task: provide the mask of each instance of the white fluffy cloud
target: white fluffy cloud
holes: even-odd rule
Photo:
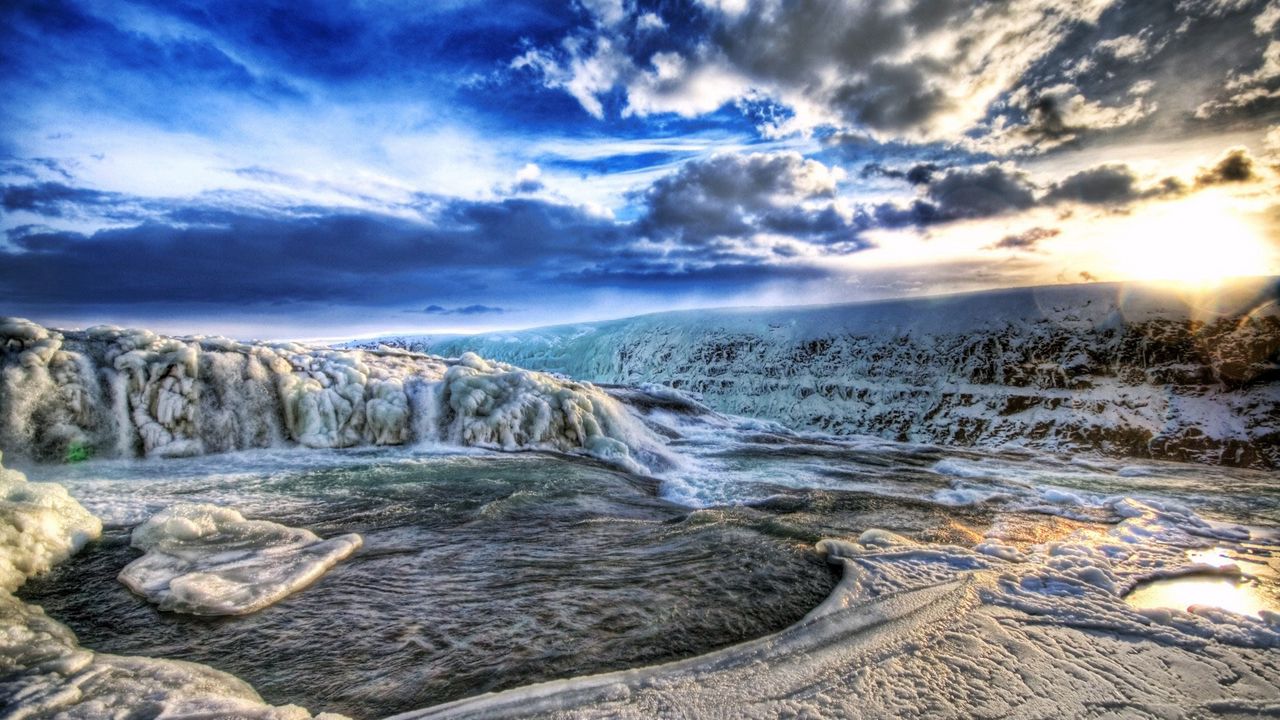
[[[640,23],[618,20],[610,4],[607,14],[598,14],[592,32],[571,37],[557,47],[530,50],[515,61],[516,66],[540,69],[547,84],[570,92],[588,112],[599,117],[603,112],[600,96],[618,87],[626,90],[627,112],[639,115],[671,113],[687,116],[703,114],[733,100],[756,95],[782,102],[794,112],[785,129],[803,129],[822,124],[861,128],[879,137],[901,137],[913,140],[954,139],[980,122],[993,101],[1012,89],[1030,65],[1054,48],[1069,28],[1096,20],[1111,0],[1090,0],[1065,5],[1047,0],[1016,0],[1001,4],[977,1],[940,3],[923,0],[890,3],[874,2],[745,0],[703,3],[710,24],[698,38],[647,54],[629,51],[627,29]]]

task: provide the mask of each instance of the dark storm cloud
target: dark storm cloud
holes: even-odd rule
[[[1185,186],[1175,178],[1166,178],[1152,187],[1142,187],[1140,178],[1129,166],[1121,164],[1106,164],[1076,173],[1052,185],[1042,199],[1047,203],[1072,202],[1089,205],[1125,206],[1141,200],[1178,195],[1185,192]]]
[[[571,207],[519,200],[492,203],[452,202],[430,222],[332,209],[303,208],[292,214],[265,214],[233,208],[182,207],[142,224],[85,234],[28,227],[8,231],[9,249],[0,250],[0,281],[12,302],[120,304],[177,301],[213,303],[315,301],[362,304],[391,304],[403,298],[432,293],[443,295],[472,283],[502,282],[523,274],[530,279],[561,272],[564,266],[608,263],[620,238],[616,225]]]
[[[987,217],[1011,211],[1028,209],[1036,204],[1035,187],[1024,173],[1008,166],[992,163],[985,166],[976,168],[953,169],[927,184],[926,195],[938,212],[940,218],[953,219]]]
[[[793,266],[728,247],[656,253],[636,242],[636,227],[568,205],[526,198],[475,201],[424,196],[424,220],[309,205],[267,211],[195,202],[147,200],[70,187],[39,185],[5,188],[6,206],[19,207],[54,219],[66,215],[118,213],[111,201],[125,207],[146,203],[152,212],[145,222],[82,234],[32,224],[7,230],[7,244],[0,243],[0,281],[10,302],[24,306],[96,306],[173,303],[224,306],[318,303],[398,307],[408,298],[431,296],[454,300],[454,304],[432,304],[419,312],[432,315],[473,316],[507,312],[503,305],[464,304],[468,296],[521,297],[553,283],[559,290],[613,284],[619,289],[727,287],[736,283],[825,274],[815,268]],[[735,188],[796,188],[768,178],[761,167],[735,180],[710,174],[706,191],[730,198]],[[820,233],[837,223],[819,211],[811,218],[774,207],[768,222],[799,232]],[[819,197],[831,197],[829,192],[806,184]]]
[[[118,195],[89,189],[73,187],[61,183],[47,182],[37,184],[0,186],[0,203],[6,212],[21,211],[28,211],[52,217],[61,217],[68,209],[80,206],[102,206],[115,203],[120,199]]]
[[[1070,203],[1105,207],[1111,210],[1123,210],[1141,202],[1172,199],[1190,192],[1188,185],[1173,176],[1148,184],[1128,165],[1117,163],[1095,166],[1042,186],[1033,182],[1026,173],[1009,164],[989,163],[984,165],[935,171],[923,182],[911,181],[910,172],[888,171],[872,168],[871,172],[900,179],[917,187],[917,199],[906,203],[887,202],[860,210],[864,228],[923,227],[960,220],[988,218]],[[1253,165],[1230,153],[1212,171],[1206,170],[1212,178],[1241,176]],[[1019,238],[1010,236],[996,246],[1018,247]]]
[[[939,174],[930,171],[928,179],[914,183],[920,196],[906,204],[889,202],[862,209],[859,214],[865,227],[899,228],[912,226],[921,227],[960,220],[984,218],[1027,210],[1037,205],[1036,188],[1025,173],[1010,166],[997,163],[989,163],[981,166],[949,169]],[[903,174],[904,181],[913,182],[908,176],[911,170]]]
[[[1019,233],[1005,236],[991,247],[998,249],[1007,249],[1023,251],[1032,251],[1043,241],[1060,235],[1061,231],[1055,228],[1034,227]]]
[[[1196,180],[1197,185],[1204,186],[1237,183],[1252,182],[1260,179],[1260,175],[1256,171],[1256,164],[1246,148],[1232,148],[1225,153],[1213,167],[1204,169],[1197,175]]]
[[[913,186],[928,184],[938,172],[945,168],[935,163],[919,163],[904,169],[890,167],[878,162],[866,163],[860,172],[860,177],[867,178],[877,176],[902,180]]]
[[[643,214],[636,227],[638,232],[651,238],[675,240],[688,245],[702,245],[728,238],[745,238],[761,232],[770,232],[820,243],[853,241],[858,230],[835,206],[836,186],[842,174],[826,166],[795,153],[722,155],[686,163],[676,172],[662,178],[634,197],[643,205]]]

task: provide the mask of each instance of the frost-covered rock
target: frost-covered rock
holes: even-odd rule
[[[1280,468],[1280,310],[1273,281],[1228,287],[1212,297],[1189,296],[1171,289],[1109,284],[1031,288],[952,296],[805,308],[702,310],[458,338],[381,338],[378,342],[451,356],[471,351],[490,358],[595,382],[633,385],[654,382],[697,394],[718,411],[779,421],[793,428],[954,445],[1024,446],[1266,468]]]
[[[236,510],[209,505],[179,504],[160,512],[133,530],[132,546],[147,553],[124,568],[119,575],[120,582],[165,610],[202,615],[243,615],[265,608],[312,583],[361,546],[361,536],[351,533],[323,541],[310,531],[261,520],[247,520]]]
[[[644,444],[649,436],[641,425],[630,418],[618,402],[593,386],[561,380],[546,374],[526,371],[499,364],[490,364],[474,354],[467,353],[445,373],[442,398],[455,418],[451,433],[460,444],[514,449],[524,447],[544,448],[562,451],[582,449],[599,458],[627,462],[632,460],[628,441]]]
[[[193,455],[295,443],[315,449],[447,441],[506,449],[542,448],[565,452],[579,451],[641,470],[636,458],[657,444],[620,403],[591,386],[476,358],[454,361],[396,350],[346,351],[288,343],[243,343],[223,338],[172,338],[144,331],[105,327],[61,334],[20,319],[0,319],[0,445],[21,449],[41,460],[80,460],[90,455],[164,457]]]

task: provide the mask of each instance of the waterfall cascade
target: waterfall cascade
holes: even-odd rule
[[[396,350],[342,351],[293,343],[245,343],[222,338],[161,336],[148,331],[99,326],[82,331],[58,332],[22,319],[0,319],[0,447],[41,460],[76,460],[92,455],[118,457],[174,457],[294,444],[315,448],[438,442],[512,449],[534,448],[584,452],[630,465],[633,450],[649,444],[653,436],[619,403],[594,386],[484,360],[470,353],[453,360]]]

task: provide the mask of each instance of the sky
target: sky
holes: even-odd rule
[[[242,337],[338,337],[393,332],[472,332],[711,306],[813,304],[1042,284],[1128,280],[1174,282],[1203,290],[1231,276],[1280,274],[1280,0],[680,0],[472,1],[11,0],[0,7],[0,312],[62,327],[115,324]]]

